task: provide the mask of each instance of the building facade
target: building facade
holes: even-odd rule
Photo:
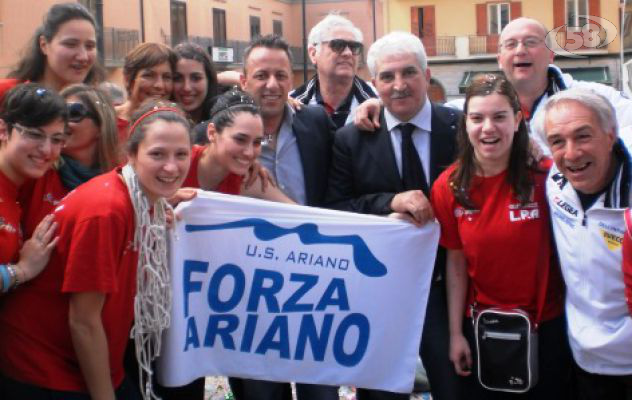
[[[581,57],[556,56],[555,64],[579,79],[598,81],[618,88],[622,88],[621,65],[621,10],[619,0],[508,0],[492,1],[470,0],[391,0],[386,2],[384,13],[386,31],[401,30],[412,32],[421,38],[427,50],[432,74],[443,86],[448,98],[462,96],[468,83],[477,73],[499,71],[496,59],[499,33],[508,22],[521,16],[533,18],[540,21],[551,30],[560,27],[554,35],[560,48],[572,49],[572,53]],[[612,39],[606,46],[597,46]],[[591,16],[587,21],[583,15]]]
[[[188,40],[196,42],[208,49],[218,70],[241,69],[243,51],[254,36],[275,33],[284,36],[291,46],[296,85],[303,82],[304,61],[307,61],[308,77],[314,73],[313,68],[305,58],[303,50],[303,7],[305,7],[305,34],[321,19],[330,12],[337,12],[353,21],[364,33],[365,48],[384,33],[383,0],[155,0],[78,0],[92,10],[101,26],[101,55],[111,81],[122,82],[121,68],[126,53],[142,41],[150,41],[173,45]],[[15,64],[28,41],[51,5],[63,1],[47,0],[1,0],[0,5],[0,77],[5,76]],[[360,74],[365,77],[369,75],[363,65]]]

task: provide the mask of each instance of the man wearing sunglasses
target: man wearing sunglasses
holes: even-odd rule
[[[363,51],[362,32],[347,19],[338,15],[330,14],[313,27],[308,38],[309,42],[308,50],[311,61],[316,67],[316,76],[289,94],[304,104],[321,105],[327,112],[338,129],[352,120],[352,116],[356,107],[367,99],[377,97],[375,89],[365,81],[356,76],[359,61]]]

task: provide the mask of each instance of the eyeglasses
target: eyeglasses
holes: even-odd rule
[[[51,136],[46,135],[45,133],[37,129],[25,127],[17,123],[14,123],[13,126],[25,139],[35,144],[40,145],[44,145],[48,139],[53,147],[65,147],[67,140],[67,134],[55,134]]]
[[[321,43],[328,43],[331,50],[337,53],[342,53],[348,46],[353,55],[359,55],[363,48],[363,44],[359,42],[342,39],[333,39],[328,41],[324,41]]]
[[[538,47],[543,43],[542,39],[535,37],[528,37],[521,40],[513,39],[507,39],[501,43],[502,48],[509,50],[513,50],[517,48],[520,43],[522,43],[524,47],[530,49]]]
[[[77,123],[81,122],[84,118],[88,117],[94,120],[97,120],[93,114],[84,104],[79,102],[73,103],[67,103],[67,114],[69,122]]]

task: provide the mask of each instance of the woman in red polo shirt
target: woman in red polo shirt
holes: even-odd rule
[[[27,180],[41,177],[58,158],[61,150],[67,139],[65,131],[65,104],[60,96],[36,84],[21,84],[7,92],[0,116],[0,290],[4,294],[10,289],[35,277],[47,263],[51,252],[57,241],[54,237],[56,225],[52,220],[52,216],[45,217],[42,222],[34,226],[34,237],[23,244],[20,225],[21,208],[17,201],[18,190]]]
[[[22,225],[25,238],[30,238],[35,227],[47,214],[51,213],[64,196],[81,184],[98,175],[110,171],[119,165],[122,157],[119,151],[115,113],[105,94],[97,88],[83,84],[76,84],[66,88],[60,93],[66,101],[68,124],[67,129],[68,139],[61,153],[60,160],[39,179],[27,182],[20,190],[19,199],[23,209]]]
[[[53,5],[45,16],[43,24],[38,28],[28,44],[23,57],[18,63],[16,69],[10,72],[7,79],[0,80],[0,101],[7,90],[21,82],[37,82],[44,86],[58,91],[71,84],[77,83],[98,84],[102,79],[102,70],[97,62],[96,25],[93,15],[78,2]]]
[[[246,196],[287,203],[295,203],[277,188],[271,185],[264,190],[264,186],[255,181],[246,188],[243,181],[260,154],[263,137],[263,124],[259,109],[250,95],[237,89],[233,89],[219,96],[211,112],[211,118],[207,131],[210,144],[203,146],[194,145],[192,153],[192,165],[183,187],[191,187],[231,194],[240,194]],[[266,179],[257,174],[255,180]]]
[[[55,218],[60,227],[58,246],[44,272],[26,287],[7,298],[0,311],[0,369],[4,375],[0,389],[0,398],[9,400],[62,398],[83,399],[134,399],[136,389],[124,381],[123,357],[133,320],[135,340],[144,344],[140,359],[150,363],[155,355],[153,351],[168,320],[170,282],[166,256],[166,198],[173,195],[186,177],[190,163],[191,141],[188,122],[181,110],[152,103],[140,109],[133,119],[127,154],[129,161],[127,165],[92,179],[66,196],[55,210]]]
[[[506,79],[492,75],[486,75],[475,80],[467,90],[463,121],[458,131],[459,152],[456,163],[443,172],[432,187],[431,200],[436,215],[441,225],[441,243],[447,250],[447,285],[450,333],[450,358],[458,375],[466,377],[462,381],[469,398],[478,399],[514,398],[555,399],[565,398],[568,385],[564,382],[569,372],[570,358],[563,315],[563,287],[552,243],[548,206],[545,195],[545,180],[550,162],[536,163],[529,153],[529,137],[515,90]],[[469,305],[475,305],[478,310],[493,307],[524,310],[539,326],[539,357],[540,379],[536,386],[523,395],[494,392],[483,388],[470,371],[477,364],[473,362],[474,337]]]

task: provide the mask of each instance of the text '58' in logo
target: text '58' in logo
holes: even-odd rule
[[[547,46],[557,55],[576,58],[585,58],[587,56],[576,53],[580,50],[592,50],[602,48],[606,46],[614,40],[617,34],[617,28],[613,23],[604,18],[590,15],[579,15],[576,21],[585,22],[583,26],[575,26],[561,25],[548,32],[546,39]]]

